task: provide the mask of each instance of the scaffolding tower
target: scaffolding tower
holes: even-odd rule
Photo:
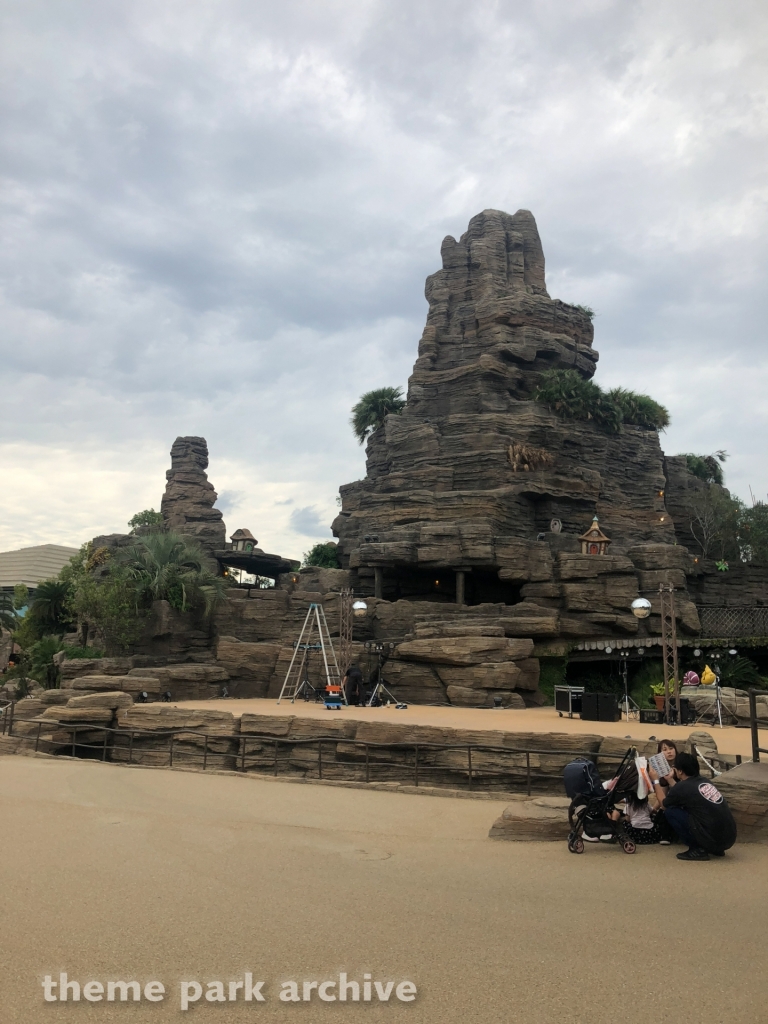
[[[670,700],[670,687],[673,688],[678,723],[682,719],[680,702],[677,640],[676,631],[676,613],[674,587],[668,584],[660,584],[659,589],[664,687],[665,723],[672,724],[672,718]]]

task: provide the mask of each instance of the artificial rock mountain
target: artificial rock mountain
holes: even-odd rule
[[[206,475],[208,451],[204,438],[176,438],[162,509],[166,525],[197,537],[222,564],[275,578],[275,588],[234,588],[212,621],[196,621],[158,601],[142,641],[130,657],[69,665],[71,677],[118,674],[154,693],[170,687],[175,698],[213,696],[225,684],[232,696],[278,696],[309,602],[322,602],[333,634],[338,632],[340,588],[367,598],[368,612],[354,623],[353,655],[369,673],[377,664],[362,643],[387,641],[386,680],[400,699],[485,706],[541,703],[538,657],[566,654],[574,642],[653,644],[659,633],[658,584],[675,586],[679,635],[693,643],[707,614],[743,605],[764,613],[768,600],[766,568],[745,563],[724,574],[688,550],[690,505],[706,485],[688,473],[684,457],[664,458],[656,431],[626,424],[620,434],[608,434],[593,423],[562,419],[533,398],[542,371],[567,367],[591,378],[597,362],[591,319],[583,309],[550,298],[546,288],[543,250],[532,214],[486,211],[473,218],[459,242],[447,237],[442,246],[443,268],[426,280],[429,311],[404,410],[369,437],[366,479],[341,487],[342,508],[333,525],[342,569],[305,568],[255,549],[247,554],[224,543],[225,529]],[[579,539],[595,517],[611,542],[606,555],[582,555]],[[649,597],[655,613],[640,623],[629,611],[633,598]],[[96,538],[95,546],[122,546],[132,537]],[[563,524],[560,533],[549,530],[553,519]]]
[[[543,370],[572,368],[589,379],[597,363],[591,319],[583,309],[549,297],[546,287],[544,255],[535,220],[527,210],[511,215],[490,209],[474,217],[458,242],[449,235],[442,244],[442,269],[427,279],[428,314],[402,415],[391,415],[368,441],[366,479],[341,488],[342,511],[333,524],[342,563],[371,593],[377,576],[381,597],[453,601],[456,571],[463,574],[468,613],[479,604],[503,619],[507,636],[567,638],[634,634],[639,626],[629,607],[635,596],[657,596],[660,582],[673,582],[681,591],[678,602],[683,629],[698,630],[697,610],[686,594],[686,571],[694,567],[687,549],[676,544],[675,527],[665,502],[668,483],[657,431],[628,425],[618,434],[608,434],[592,422],[563,419],[533,398]],[[604,557],[582,555],[578,539],[595,516],[612,543]],[[544,465],[526,470],[515,458],[516,445],[539,450]],[[552,519],[563,523],[560,534],[549,531]]]

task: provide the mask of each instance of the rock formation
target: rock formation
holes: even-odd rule
[[[366,479],[341,487],[342,509],[333,526],[343,567],[350,569],[358,588],[381,597],[484,606],[509,637],[550,637],[631,636],[639,630],[630,610],[631,601],[642,594],[654,600],[660,582],[673,582],[680,590],[677,605],[683,631],[698,631],[697,610],[686,594],[686,573],[694,568],[688,551],[677,544],[673,520],[665,504],[664,458],[656,430],[626,425],[619,434],[609,434],[590,421],[564,419],[533,398],[543,370],[572,368],[589,379],[597,363],[591,319],[583,309],[551,298],[546,290],[543,251],[533,216],[525,210],[512,215],[490,209],[474,217],[458,242],[449,236],[442,244],[442,269],[427,279],[428,314],[402,415],[393,415],[369,438]],[[583,555],[578,539],[595,516],[612,542],[607,555]],[[651,618],[650,632],[658,632],[658,619]]]
[[[214,508],[217,495],[205,472],[208,466],[208,448],[204,437],[177,437],[171,449],[171,469],[166,472],[167,483],[161,506],[165,527],[193,537],[210,553],[224,549],[226,540],[226,530],[221,510]]]

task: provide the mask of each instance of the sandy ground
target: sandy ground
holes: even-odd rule
[[[690,865],[675,861],[674,848],[642,848],[632,857],[613,847],[589,848],[577,858],[563,844],[518,844],[487,840],[488,829],[503,803],[443,799],[47,759],[0,757],[2,841],[0,860],[0,1019],[4,1024],[130,1020],[139,1023],[180,1019],[179,982],[239,979],[246,970],[266,983],[267,1003],[197,1003],[187,1015],[201,1021],[406,1021],[430,1024],[551,1024],[673,1021],[677,1024],[754,1024],[767,1016],[761,956],[768,938],[763,895],[768,874],[768,847],[738,846],[722,860]],[[281,981],[336,979],[340,973],[416,983],[416,1002],[380,1004],[279,1002]],[[62,971],[78,981],[161,980],[168,994],[162,1003],[44,1003],[41,980]]]
[[[562,717],[552,708],[518,710],[506,709],[481,709],[411,705],[405,710],[384,707],[370,708],[347,707],[338,712],[328,712],[322,704],[299,702],[293,705],[288,702],[277,704],[275,700],[253,699],[200,700],[180,703],[176,706],[206,708],[230,711],[236,716],[246,713],[283,716],[288,715],[317,718],[342,715],[356,720],[383,721],[462,728],[531,732],[549,732],[584,733],[645,739],[662,737],[687,739],[693,729],[707,729],[714,736],[720,752],[751,757],[751,730],[732,727],[714,728],[707,725],[672,727],[622,721],[615,723],[583,722],[578,718]],[[768,746],[768,730],[761,730],[761,745]]]

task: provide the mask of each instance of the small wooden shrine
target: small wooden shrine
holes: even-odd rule
[[[581,550],[582,554],[595,555],[602,555],[606,554],[607,547],[611,542],[609,538],[601,531],[597,515],[595,515],[591,525],[587,531],[579,537],[581,544]]]
[[[237,551],[252,552],[257,544],[257,540],[248,529],[238,529],[231,535],[230,539],[232,543],[232,550]]]

